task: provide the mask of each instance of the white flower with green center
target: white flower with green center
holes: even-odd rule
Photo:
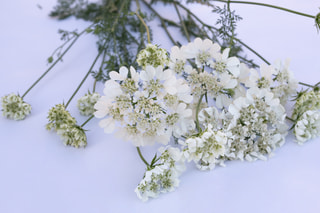
[[[230,57],[229,59],[229,53],[230,49],[228,48],[227,48],[223,51],[222,55],[220,52],[217,52],[214,56],[215,62],[214,62],[209,66],[212,68],[219,74],[220,73],[227,73],[233,76],[234,77],[238,77],[240,73],[240,63],[239,59],[235,57]]]
[[[179,177],[185,169],[184,162],[182,158],[182,154],[178,148],[168,147],[166,148],[161,148],[158,150],[162,153],[160,157],[160,162],[152,168],[150,170],[146,171],[143,178],[136,188],[135,191],[139,199],[145,202],[150,198],[156,198],[161,193],[165,193],[174,191],[178,187],[180,182]]]
[[[192,116],[192,110],[187,108],[187,105],[184,103],[179,103],[175,109],[174,107],[172,112],[167,114],[166,120],[167,130],[168,131],[172,132],[173,136],[177,138],[179,138],[183,135],[187,133],[189,131],[195,128],[195,124],[193,119]]]
[[[252,161],[258,159],[266,159],[265,154],[271,154],[278,147],[282,146],[284,142],[284,138],[286,134],[287,127],[285,123],[285,111],[283,107],[280,103],[279,99],[273,97],[273,94],[267,89],[260,89],[255,87],[247,90],[246,97],[239,97],[230,105],[228,111],[232,116],[230,123],[227,129],[229,140],[228,146],[229,146],[226,156],[231,159],[236,159]]]
[[[273,83],[273,76],[276,72],[276,71],[273,66],[264,64],[263,63],[260,67],[260,76],[258,72],[258,71],[254,69],[250,69],[250,75],[248,80],[245,85],[250,88],[255,87],[261,88],[265,88],[270,89],[270,88]]]
[[[182,50],[179,47],[175,46],[171,48],[170,58],[169,67],[169,68],[177,74],[183,74],[184,70],[185,72],[186,59],[184,55]]]
[[[78,98],[77,106],[79,111],[81,115],[85,116],[89,116],[94,114],[93,113],[95,112],[94,106],[98,100],[99,100],[100,96],[99,94],[95,92],[96,93],[91,93],[89,92],[79,99]]]
[[[189,116],[191,111],[186,109],[186,103],[192,102],[192,97],[190,94],[190,89],[185,81],[176,79],[171,70],[163,70],[161,66],[156,68],[148,66],[137,75],[134,69],[130,69],[131,75],[134,79],[129,78],[127,70],[123,68],[119,73],[115,72],[111,75],[111,80],[108,81],[104,90],[105,95],[99,100],[95,106],[96,111],[95,116],[103,119],[99,123],[106,133],[112,133],[117,125],[119,128],[116,134],[125,140],[130,141],[136,146],[152,145],[156,142],[167,145],[173,132],[176,135],[182,136],[180,132],[185,132],[186,126],[190,127]],[[117,90],[112,95],[106,94],[111,89]],[[177,107],[181,110],[178,113],[174,114]],[[166,126],[169,121],[170,127]],[[186,125],[181,123],[186,121]],[[131,82],[132,79],[132,83],[125,84]]]
[[[221,131],[216,131],[212,130],[212,125],[209,123],[207,129],[201,133],[199,137],[192,137],[187,139],[183,144],[185,147],[183,153],[186,160],[190,161],[194,161],[199,169],[204,170],[210,170],[214,168],[219,158],[224,156],[226,149],[225,147],[227,143],[227,138],[226,134]]]
[[[49,110],[47,118],[49,121],[47,125],[46,124],[46,129],[49,130],[54,129],[52,130],[57,131],[60,129],[65,125],[69,126],[73,126],[76,125],[76,119],[73,117],[71,115],[66,109],[64,104],[57,104]]]
[[[72,146],[76,148],[82,147],[86,147],[87,143],[87,138],[85,133],[82,127],[75,125],[71,125],[63,124],[57,131],[57,133],[61,138],[66,146]]]
[[[27,103],[23,101],[23,100],[20,96],[13,93],[2,97],[1,99],[2,111],[3,116],[10,119],[19,120],[23,120],[26,116],[30,114],[31,110],[31,108],[30,104]]]
[[[139,52],[137,56],[137,62],[141,67],[146,68],[147,66],[151,66],[156,67],[161,66],[163,67],[169,63],[168,55],[166,50],[162,48],[159,48],[157,45],[147,44],[147,47]]]
[[[195,59],[195,62],[198,68],[200,68],[204,66],[204,65],[208,65],[213,63],[213,57],[220,51],[221,47],[217,44],[208,39],[203,40],[199,38],[197,38],[194,40],[195,41],[190,43],[186,46],[181,47],[181,51],[183,51],[183,53],[186,59]]]
[[[297,120],[303,113],[309,110],[316,110],[320,109],[320,92],[312,90],[313,91],[307,91],[302,93],[298,98],[294,106],[294,109],[291,117],[292,117],[293,120]]]
[[[314,138],[320,136],[320,113],[319,111],[307,110],[309,111],[304,112],[295,125],[294,129],[294,133],[299,144],[302,144],[309,140]]]

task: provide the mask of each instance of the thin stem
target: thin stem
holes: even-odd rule
[[[189,43],[190,41],[190,37],[188,33],[187,29],[183,20],[181,16],[178,7],[177,9],[177,5],[175,1],[174,3],[173,3],[178,16],[182,26],[184,32]]]
[[[37,83],[56,65],[70,49],[75,43],[78,39],[88,28],[86,28],[86,29],[77,35],[76,36],[71,43],[66,49],[53,63],[37,80],[33,83],[21,97],[22,98],[24,98]]]
[[[140,5],[138,1],[139,0],[136,0],[137,5],[137,9],[135,13],[136,15],[144,26],[146,30],[148,42],[150,44],[151,42],[149,29],[147,25],[143,19],[140,15],[139,13],[140,11]]]
[[[115,30],[115,28],[122,13],[122,11],[126,2],[127,1],[123,0],[121,5],[120,6],[118,13],[117,11],[118,14],[113,24],[111,31],[113,33]]]
[[[313,88],[316,88],[320,83],[320,82],[316,83],[318,84],[312,85],[306,83],[300,82],[299,83],[299,84],[305,86]]]
[[[92,115],[79,127],[84,127],[90,120],[94,118],[94,115]]]
[[[201,127],[200,127],[198,115],[200,110],[200,106],[202,101],[202,99],[205,94],[202,94],[199,99],[196,110],[196,127],[199,133],[201,132]]]
[[[145,5],[160,19],[161,25],[165,31],[171,41],[174,45],[178,46],[178,43],[174,40],[172,36],[168,30],[164,20],[165,20],[160,14],[156,12],[156,11],[149,3],[144,0],[142,0]]]
[[[102,52],[101,50],[96,57],[88,72],[87,73],[78,86],[70,98],[65,106],[66,109],[67,107],[80,88],[87,78],[92,71],[93,68],[95,64],[100,56]]]
[[[287,119],[292,122],[295,122],[293,119],[287,116],[286,115],[286,119]]]
[[[234,35],[234,25],[232,24],[232,20],[231,22],[231,28],[232,26],[231,33],[231,38],[229,35],[230,39],[229,47],[230,49],[233,45]],[[230,4],[230,0],[228,0],[227,5],[228,13],[230,21],[231,19],[231,11]]]
[[[140,147],[136,147],[138,152],[139,156],[143,162],[144,162],[147,167],[149,167],[150,166],[148,162],[146,161],[141,152]]]
[[[210,1],[214,1],[226,3],[231,3],[248,4],[261,6],[268,7],[285,11],[291,13],[292,13],[303,16],[315,19],[316,17],[312,15],[307,14],[296,11],[281,7],[273,5],[263,3],[255,2],[239,1],[220,0],[212,0]]]
[[[213,26],[209,25],[205,23],[200,19],[193,13],[187,8],[183,5],[178,2],[176,3],[182,8],[189,14],[193,17],[201,24],[206,27],[210,29],[213,29],[217,31],[218,29]],[[270,64],[267,60],[254,50],[246,44],[239,39],[235,37],[233,39],[237,41],[253,53],[267,64],[270,65]],[[231,35],[227,34],[227,36],[231,37]]]
[[[104,61],[106,61],[103,59],[105,59],[107,52],[107,48],[102,52],[104,52],[101,63],[99,69],[99,71],[97,75],[98,76],[102,73]],[[94,94],[96,87],[97,79],[95,78],[93,86],[93,90],[92,90]]]

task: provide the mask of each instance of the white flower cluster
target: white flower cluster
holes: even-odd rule
[[[173,191],[177,187],[179,186],[179,177],[181,173],[186,169],[182,160],[182,154],[178,148],[169,147],[162,151],[160,158],[160,163],[149,170],[145,172],[144,177],[137,187],[136,187],[135,191],[138,197],[143,201],[148,201],[149,197],[153,198],[157,197],[161,193],[165,193]]]
[[[31,106],[27,103],[23,101],[23,100],[20,96],[13,93],[2,97],[1,100],[3,115],[4,117],[16,120],[21,120],[25,118],[31,111]]]
[[[162,154],[160,163],[149,167],[143,179],[136,189],[137,196],[145,201],[150,197],[156,197],[160,193],[173,190],[178,184],[177,162],[193,161],[200,170],[211,170],[218,164],[223,165],[226,160],[242,160],[253,161],[258,159],[266,160],[268,155],[273,154],[274,150],[284,144],[288,128],[285,121],[287,115],[284,107],[296,91],[297,83],[289,69],[289,60],[282,63],[278,60],[272,65],[262,64],[258,70],[251,68],[244,64],[236,57],[229,57],[229,51],[228,47],[222,51],[220,46],[207,39],[197,38],[192,42],[184,46],[171,48],[170,59],[166,59],[166,53],[154,45],[150,45],[138,55],[138,62],[142,69],[137,71],[132,67],[121,67],[119,72],[114,71],[110,72],[110,79],[105,84],[104,94],[95,105],[95,117],[102,118],[100,125],[106,133],[111,133],[117,128],[118,134],[126,140],[132,141],[134,145],[140,147],[158,142],[166,145],[173,138],[179,148],[168,148]],[[295,133],[301,142],[319,134],[319,112],[308,112],[304,109],[312,110],[320,106],[320,97],[315,100],[309,97],[314,96],[309,94],[297,101],[295,113],[302,118],[295,127]],[[172,157],[164,158],[167,152],[177,153]],[[164,64],[168,65],[168,69],[163,69]]]
[[[145,68],[148,66],[158,67],[159,66],[163,66],[166,64],[168,64],[168,58],[166,49],[160,48],[156,45],[151,44],[147,44],[146,48],[140,51],[138,55],[137,56],[137,62],[141,67]]]
[[[226,154],[227,158],[232,159],[236,159],[252,161],[258,159],[265,159],[266,154],[270,155],[274,149],[284,144],[284,138],[286,134],[287,128],[285,121],[286,116],[284,107],[280,103],[279,99],[273,97],[275,95],[266,89],[260,89],[256,87],[247,90],[245,97],[239,97],[230,105],[228,110],[232,117],[227,128],[229,140],[228,142],[229,148]]]
[[[295,121],[294,129],[294,133],[299,144],[302,144],[307,141],[313,138],[320,136],[320,93],[319,91],[311,90],[313,91],[305,91],[299,94],[293,110],[292,117]]]
[[[95,116],[99,118],[109,117],[100,121],[100,125],[107,134],[113,132],[116,126],[120,128],[119,135],[126,140],[132,141],[135,146],[140,146],[151,145],[157,142],[164,144],[168,143],[172,134],[176,137],[186,134],[189,130],[194,128],[194,123],[192,117],[192,110],[187,108],[187,104],[192,101],[189,88],[183,79],[177,79],[170,70],[165,70],[160,66],[156,68],[148,66],[138,74],[132,66],[130,69],[130,79],[128,75],[129,70],[125,67],[121,67],[119,73],[114,71],[110,72],[110,79],[105,84],[104,94],[95,105]]]
[[[57,104],[56,106],[51,108],[48,113],[48,117],[49,123],[46,125],[46,129],[49,130],[53,129],[60,136],[63,141],[65,145],[69,145],[77,148],[81,147],[85,147],[87,144],[87,139],[84,131],[81,126],[76,125],[76,119],[70,115],[70,113],[66,110],[64,105],[62,104]]]
[[[225,147],[227,143],[227,138],[226,134],[221,131],[213,131],[211,123],[209,124],[207,129],[203,132],[199,136],[186,139],[185,142],[181,142],[184,148],[182,153],[187,161],[194,161],[200,170],[210,170],[214,168],[216,163],[218,163],[220,157],[224,156],[226,149]]]
[[[94,111],[95,113],[94,106],[99,99],[100,98],[100,94],[95,92],[96,93],[92,93],[88,92],[88,93],[84,95],[84,96],[79,99],[78,98],[77,106],[81,115],[86,116],[88,116],[93,115]]]
[[[302,144],[308,140],[320,136],[320,111],[309,110],[305,112],[304,112],[300,118],[295,125],[294,132],[295,135],[298,143]]]

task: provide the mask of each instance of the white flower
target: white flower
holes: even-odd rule
[[[212,41],[208,39],[203,40],[199,38],[195,38],[194,42],[188,44],[187,46],[183,46],[181,49],[184,53],[185,57],[188,59],[195,59],[196,64],[199,68],[203,66],[204,65],[212,64],[213,58],[221,48],[218,44],[214,43],[212,43]]]
[[[298,143],[301,144],[313,138],[320,136],[320,112],[318,111],[309,110],[305,112],[304,112],[295,125],[294,132],[295,135]]]
[[[284,108],[280,103],[279,99],[273,97],[273,94],[267,89],[260,89],[256,87],[247,90],[246,97],[239,97],[230,105],[228,111],[232,116],[227,128],[227,134],[229,139],[227,152],[225,155],[230,159],[236,159],[252,161],[258,159],[266,159],[265,154],[271,154],[278,147],[282,146],[284,142],[284,138],[286,134],[287,127],[284,121],[286,116]]]
[[[160,49],[157,45],[147,44],[147,47],[139,52],[137,56],[137,63],[144,68],[147,66],[152,66],[154,67],[163,66],[166,64],[168,64],[169,58],[168,60],[167,52],[165,49],[161,48]]]
[[[306,91],[299,95],[299,96],[294,106],[294,109],[291,117],[292,117],[293,120],[297,120],[303,113],[309,110],[316,110],[320,109],[320,92],[312,90],[313,91]]]
[[[172,113],[168,114],[166,118],[166,123],[170,132],[172,131],[173,135],[177,138],[178,138],[185,134],[190,130],[194,129],[195,125],[193,120],[192,117],[192,110],[187,108],[187,105],[184,103],[179,103]]]
[[[214,54],[215,62],[211,64],[211,67],[218,73],[222,73],[229,72],[232,76],[237,77],[239,76],[240,72],[240,62],[238,58],[234,57],[229,57],[228,58],[230,49],[228,48],[227,48],[223,51],[222,55],[221,53],[216,53],[215,56]]]
[[[221,131],[213,131],[210,123],[207,128],[199,137],[192,137],[187,139],[184,144],[186,147],[184,150],[184,157],[189,161],[194,161],[199,169],[204,170],[213,169],[218,162],[218,158],[224,156],[225,152],[225,146],[227,143],[227,138],[225,134]]]
[[[161,162],[149,170],[145,172],[144,177],[135,190],[136,193],[139,199],[146,202],[149,198],[153,198],[157,197],[160,193],[164,193],[171,192],[178,187],[180,182],[178,178],[185,169],[184,163],[182,159],[182,154],[178,148],[168,147],[159,149],[161,153],[160,160]]]
[[[68,146],[66,145],[72,146],[77,148],[82,147],[86,147],[87,143],[87,140],[86,135],[84,131],[80,126],[74,125],[71,126],[66,124],[63,124],[57,131],[57,133],[61,138],[63,141],[64,145]]]
[[[275,73],[276,72],[274,68],[270,65],[262,64],[260,67],[260,76],[258,72],[258,71],[254,69],[250,69],[250,76],[245,85],[248,87],[252,87],[267,88],[269,89],[273,82],[273,76]]]
[[[81,115],[87,116],[92,115],[95,111],[94,106],[100,97],[101,96],[97,93],[91,93],[89,92],[79,99],[78,98],[77,105],[77,106]]]
[[[16,120],[21,120],[25,118],[31,112],[31,108],[30,104],[27,103],[23,101],[23,100],[20,96],[13,93],[12,93],[1,98],[1,102],[2,108],[3,113],[2,113],[4,117]]]

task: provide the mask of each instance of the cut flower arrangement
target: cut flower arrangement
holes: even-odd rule
[[[270,7],[314,19],[317,28],[320,24],[320,13],[314,16],[271,5],[253,2],[235,1],[190,1],[182,3],[178,1],[104,1],[97,3],[91,3],[80,0],[67,1],[60,0],[51,15],[62,19],[72,16],[92,22],[83,32],[61,30],[63,44],[55,50],[48,60],[50,67],[40,76],[22,96],[12,93],[1,98],[3,116],[15,120],[22,120],[31,113],[31,106],[23,100],[28,93],[63,57],[82,35],[92,34],[97,36],[98,53],[90,68],[67,103],[56,104],[48,112],[46,129],[55,131],[61,138],[64,144],[75,147],[87,147],[87,138],[84,126],[93,118],[100,119],[99,126],[108,134],[115,134],[136,147],[138,155],[146,166],[146,170],[135,190],[138,197],[144,201],[175,189],[179,184],[181,174],[186,171],[186,164],[192,162],[200,170],[211,170],[218,166],[225,166],[226,162],[234,160],[248,161],[265,160],[285,143],[286,136],[290,133],[294,134],[297,143],[301,144],[320,135],[320,93],[318,84],[312,85],[296,81],[289,67],[290,60],[280,60],[270,63],[254,50],[237,38],[236,23],[242,19],[231,10],[231,4],[238,3]],[[81,115],[89,117],[83,124],[77,124],[77,120],[69,112],[68,107],[83,83],[91,74],[95,79],[93,89],[79,99],[76,103]],[[161,44],[152,44],[152,32],[147,22],[156,17],[159,21],[174,46],[168,51],[160,47]],[[198,4],[211,8],[219,17],[214,26],[202,21],[187,7],[187,3]],[[155,8],[160,2],[176,9],[177,20],[170,20],[158,13]],[[161,146],[151,161],[145,160],[140,148],[157,144]],[[265,63],[258,65],[242,55],[244,47],[262,59]],[[168,26],[180,29],[182,34],[188,42],[174,40]],[[100,95],[95,89],[97,82],[103,82],[105,86],[103,91]],[[97,71],[94,71],[98,60],[102,61]],[[143,4],[147,11],[143,13],[139,4]]]

